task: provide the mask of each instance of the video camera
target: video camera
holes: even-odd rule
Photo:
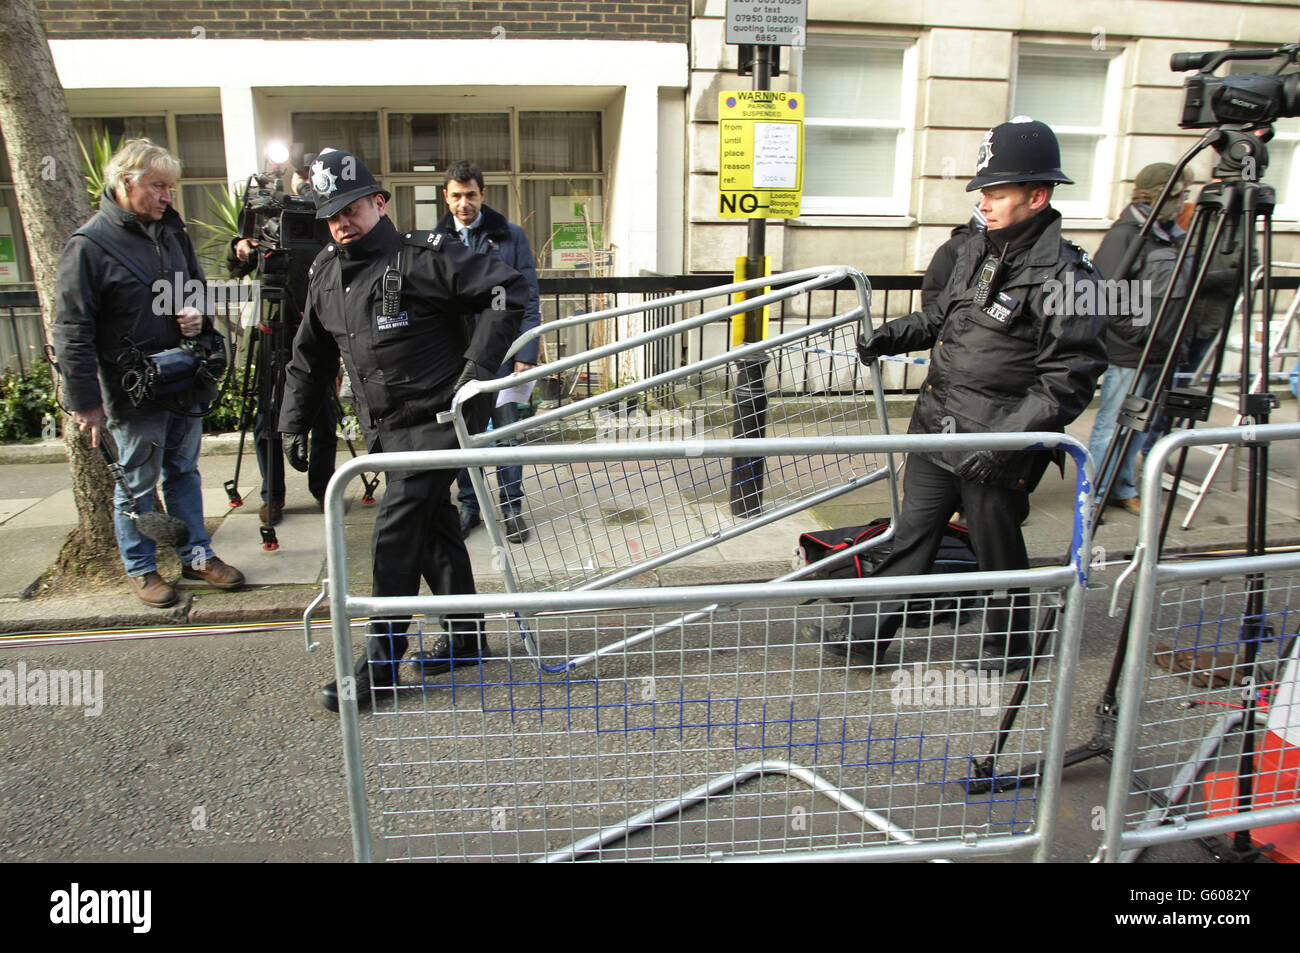
[[[1269,49],[1229,50],[1172,54],[1171,71],[1181,72],[1196,69],[1199,73],[1185,80],[1185,96],[1180,128],[1211,128],[1225,124],[1265,124],[1280,118],[1300,116],[1300,71],[1282,75],[1282,69],[1300,62],[1300,43]],[[1222,63],[1234,60],[1270,60],[1279,57],[1286,58],[1274,75],[1244,74],[1219,77],[1212,73]]]
[[[278,251],[309,250],[315,252],[319,250],[321,244],[316,233],[316,208],[312,200],[286,193],[280,179],[270,171],[251,174],[245,189],[238,224],[240,236],[257,240],[269,250]]]

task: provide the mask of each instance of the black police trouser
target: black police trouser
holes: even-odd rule
[[[962,509],[980,571],[1028,569],[1028,558],[1020,525],[1029,513],[1028,492],[963,480],[917,453],[908,456],[903,483],[904,495],[891,553],[871,576],[921,575],[930,572],[941,544],[946,526],[956,509]],[[853,640],[877,641],[877,656],[883,652],[904,621],[905,602],[882,602],[859,600],[851,605],[851,630]],[[1029,615],[1023,591],[1011,591],[1009,598],[991,597],[985,612],[986,643],[1002,646],[1011,633],[1028,633]],[[1016,600],[1014,611],[1009,612],[1011,598]]]
[[[418,595],[422,577],[433,594],[474,594],[476,590],[470,560],[460,531],[459,514],[451,499],[450,487],[457,471],[443,469],[422,471],[393,471],[385,473],[385,490],[372,538],[372,594],[378,597]],[[406,653],[409,617],[393,617],[383,627],[372,622],[371,632],[393,632],[391,641],[370,639],[369,656],[399,659]],[[482,615],[447,617],[446,625],[453,635],[474,635],[480,631]],[[450,424],[445,438],[427,449],[449,449],[458,445]]]
[[[315,499],[322,500],[328,483],[334,472],[338,438],[335,412],[330,399],[322,404],[313,417],[310,427],[308,481],[309,490]],[[259,471],[262,476],[261,499],[265,502],[285,503],[285,462],[283,456],[283,442],[278,432],[265,433],[263,415],[260,409],[255,417],[254,436]],[[267,474],[271,460],[270,454],[274,454],[274,474]]]

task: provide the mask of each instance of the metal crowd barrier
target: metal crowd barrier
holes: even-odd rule
[[[1078,509],[1066,563],[1023,571],[680,587],[381,598],[350,595],[343,532],[344,487],[362,471],[646,461],[656,459],[715,461],[738,455],[827,457],[960,448],[1063,447],[1081,462],[1087,454],[1078,442],[1058,434],[806,437],[661,444],[507,447],[365,456],[342,465],[328,487],[325,506],[331,615],[355,857],[368,862],[375,839],[385,860],[559,860],[593,859],[936,860],[1031,852],[1045,860],[1052,842],[1090,547],[1087,507]],[[364,722],[346,688],[352,675],[351,625],[360,618],[416,615],[412,649],[427,648],[442,616],[480,612],[493,658],[425,680],[412,659],[398,665],[398,685],[378,690]],[[821,649],[822,629],[843,623],[851,599],[857,613],[870,612],[882,596],[906,597],[908,618],[887,668],[867,669]],[[980,658],[989,602],[1010,592],[1025,606],[1038,635],[1031,668],[1011,676],[963,671],[959,661]],[[618,652],[598,654],[581,674],[565,664],[551,675],[520,636],[527,632],[543,662],[569,660],[614,639]],[[1092,495],[1087,477],[1080,471],[1076,499]],[[1019,709],[1011,726],[1000,717],[1007,704]],[[363,760],[361,726],[370,737]]]
[[[592,340],[592,329],[618,323],[616,340],[499,380],[469,384],[458,393],[452,410],[462,447],[510,443],[526,446],[690,441],[736,436],[737,417],[750,413],[741,365],[762,361],[766,388],[765,435],[776,438],[888,432],[884,397],[861,366],[854,345],[860,329],[870,329],[870,290],[864,277],[852,268],[811,269],[661,298],[546,323],[514,342],[511,355],[531,339],[560,340],[578,327]],[[584,590],[616,584],[889,476],[893,462],[877,456],[850,455],[837,458],[820,454],[772,459],[764,474],[761,511],[735,516],[730,505],[734,464],[726,459],[652,457],[634,461],[595,462],[581,457],[524,469],[522,513],[532,532],[526,544],[506,544],[497,470],[469,470],[490,539],[510,590]],[[628,381],[604,392],[540,410],[535,416],[484,434],[469,434],[464,418],[465,401],[483,393],[494,396],[519,385],[603,373],[610,381]],[[848,279],[855,289],[853,308],[818,316],[808,300],[807,320],[800,326],[788,319],[782,334],[703,357],[699,331],[725,339],[730,317],[758,307],[803,299]],[[766,288],[771,292],[668,324],[654,318],[687,302]]]
[[[1132,621],[1118,700],[1119,713],[1106,808],[1106,833],[1099,858],[1110,862],[1133,861],[1145,847],[1300,821],[1299,750],[1264,727],[1269,707],[1300,625],[1300,553],[1291,552],[1190,561],[1162,559],[1158,547],[1161,507],[1143,507],[1134,562],[1138,572],[1131,612]],[[1183,446],[1238,445],[1300,439],[1298,423],[1261,426],[1210,428],[1176,432],[1159,441],[1145,459],[1142,498],[1158,501],[1164,464]]]

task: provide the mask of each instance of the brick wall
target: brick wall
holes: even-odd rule
[[[351,0],[207,0],[201,3],[190,0],[35,0],[49,39],[100,38],[188,38],[194,36],[228,39],[305,40],[396,38],[408,39],[493,38],[644,40],[686,43],[689,29],[689,0],[657,2],[571,2],[567,0],[365,0],[364,4]]]

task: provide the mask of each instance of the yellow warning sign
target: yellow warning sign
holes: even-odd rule
[[[719,92],[719,216],[737,218],[795,218],[800,214],[803,171],[803,134],[804,98],[802,93],[758,90]]]

